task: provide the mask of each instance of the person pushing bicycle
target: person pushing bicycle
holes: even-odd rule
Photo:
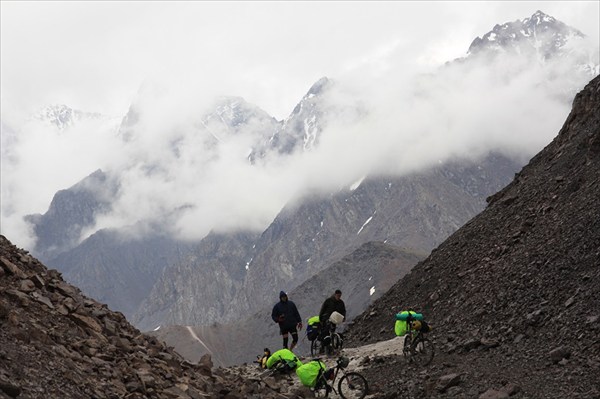
[[[330,322],[329,318],[333,312],[337,312],[341,314],[345,320],[346,314],[346,309],[344,301],[341,298],[342,294],[341,290],[337,289],[332,296],[327,298],[323,303],[320,310],[319,315],[319,319],[321,322],[322,327],[321,329],[321,333],[318,339],[322,342],[326,336],[335,331],[337,325],[331,322]]]

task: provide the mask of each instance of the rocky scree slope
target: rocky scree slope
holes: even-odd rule
[[[79,289],[65,282],[58,271],[48,269],[25,251],[11,244],[4,236],[0,236],[0,399],[13,398],[25,399],[32,398],[148,398],[175,399],[224,398],[235,399],[250,398],[296,398],[295,394],[281,395],[259,379],[241,378],[235,370],[213,369],[210,357],[205,355],[196,365],[186,362],[173,350],[155,338],[144,334],[130,325],[121,313],[109,310],[107,306],[82,295]]]
[[[434,327],[433,337],[437,346],[436,358],[429,368],[401,367],[402,359],[392,356],[378,359],[367,372],[380,397],[397,397],[399,392],[409,392],[412,397],[423,395],[434,397],[526,397],[530,398],[579,397],[600,397],[600,203],[600,77],[596,77],[575,97],[572,110],[557,137],[526,166],[507,187],[488,199],[489,205],[484,211],[456,232],[356,319],[347,336],[350,345],[359,345],[392,338],[395,313],[409,307],[424,313]]]

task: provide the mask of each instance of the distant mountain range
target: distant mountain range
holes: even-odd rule
[[[413,268],[421,254],[379,242],[367,242],[290,292],[306,319],[333,287],[341,288],[353,320],[344,332],[345,344],[343,355],[350,358],[349,368],[367,378],[370,398],[423,397],[438,399],[451,397],[506,398],[599,397],[600,325],[600,206],[600,75],[575,96],[572,109],[557,136],[524,167],[506,187],[487,199],[487,208],[451,235]],[[269,321],[268,307],[229,326],[177,326],[162,328],[153,333],[170,344],[138,331],[122,314],[89,297],[63,279],[60,272],[48,267],[0,234],[0,398],[198,398],[207,397],[285,399],[314,396],[314,392],[300,385],[293,373],[287,378],[274,378],[252,364],[241,364],[250,353],[259,354],[265,345],[277,350],[276,324]],[[394,315],[407,307],[419,311],[433,329],[426,336],[436,346],[433,361],[426,366],[410,361],[401,352],[403,337],[394,337]],[[298,354],[303,362],[311,359],[306,355],[307,342],[301,338]],[[325,355],[322,360],[331,368],[337,358]],[[234,367],[213,367],[231,363]]]
[[[522,161],[497,153],[490,153],[477,160],[457,159],[405,176],[367,176],[353,186],[285,206],[268,228],[261,232],[211,233],[202,240],[191,242],[174,239],[165,234],[161,226],[168,225],[179,210],[175,209],[162,219],[145,222],[123,229],[92,230],[99,215],[107,212],[124,187],[118,171],[97,171],[73,187],[57,193],[47,213],[28,217],[39,241],[34,253],[47,264],[60,270],[68,281],[81,287],[86,294],[106,302],[113,309],[122,311],[141,328],[147,330],[170,324],[201,325],[238,320],[267,306],[280,289],[295,290],[367,242],[380,241],[425,255],[485,207],[485,198],[502,188],[522,165]],[[290,154],[318,147],[329,115],[342,111],[325,99],[337,82],[323,77],[311,87],[287,119],[279,122],[259,108],[236,97],[217,98],[209,112],[200,113],[194,125],[202,147],[196,149],[198,163],[209,166],[214,159],[212,150],[226,137],[248,135],[251,145],[246,156],[249,163],[268,162],[271,154]],[[569,43],[582,37],[581,33],[540,12],[536,12],[531,18],[494,27],[492,31],[473,41],[466,60],[501,51],[517,52],[526,47],[547,58],[563,52]],[[117,131],[124,145],[134,145],[136,137],[144,134],[137,105],[134,101]],[[63,129],[73,125],[80,114],[60,108],[45,115]],[[182,152],[191,150],[183,140],[172,140],[168,150],[176,160]],[[132,158],[132,165],[150,173],[160,166]],[[133,237],[127,229],[151,231],[146,238]],[[580,68],[581,59],[575,58],[573,68]],[[597,71],[597,63],[585,73]],[[91,234],[80,242],[84,232]],[[358,107],[355,114],[366,112]]]

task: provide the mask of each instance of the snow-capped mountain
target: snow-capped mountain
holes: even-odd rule
[[[196,144],[200,140],[202,147],[201,152],[211,152],[218,149],[220,145],[233,137],[244,140],[248,147],[248,151],[245,155],[251,160],[264,156],[272,148],[271,139],[282,124],[259,107],[249,103],[241,97],[229,96],[222,96],[214,99],[212,103],[198,110],[191,115],[185,115],[189,120],[185,121],[189,130],[185,132],[175,126],[182,121],[174,121],[173,126],[173,131],[168,133],[171,137],[169,145],[176,158],[185,146],[190,147],[190,135],[194,136],[193,140]],[[148,115],[144,111],[144,106],[135,101],[130,107],[119,128],[118,134],[124,142],[128,143],[147,134],[148,124]]]
[[[286,153],[290,153],[298,149],[305,150],[309,150],[318,144],[319,135],[323,128],[322,124],[324,121],[322,117],[324,112],[322,101],[323,97],[328,89],[333,83],[327,77],[323,77],[316,82],[303,97],[288,117],[283,122],[272,141],[272,145],[281,152]]]
[[[66,129],[74,125],[78,122],[85,120],[99,120],[108,118],[99,113],[86,112],[73,109],[65,105],[51,105],[45,107],[36,114],[34,115],[32,119],[48,123],[60,130]]]
[[[468,54],[477,54],[484,51],[503,52],[514,52],[520,54],[531,52],[536,54],[542,59],[548,59],[560,53],[568,42],[575,38],[584,38],[583,33],[538,10],[531,17],[494,26],[492,30],[481,37],[477,37],[471,44],[468,50]]]
[[[347,120],[351,118],[355,121],[368,113],[359,102],[342,104],[331,97],[339,87],[335,80],[323,76],[315,83],[311,87],[296,106],[290,115],[284,119],[272,140],[272,147],[281,153],[289,154],[295,151],[309,151],[319,146],[322,134],[330,121],[339,119]]]
[[[202,124],[206,125],[210,124],[214,121],[220,122],[234,133],[241,133],[245,127],[252,124],[258,127],[262,127],[267,131],[273,128],[273,125],[277,120],[258,107],[247,102],[241,97],[233,97],[221,97],[216,99],[214,107],[214,111],[207,112],[201,119]]]
[[[277,130],[279,129],[280,123],[261,108],[249,103],[240,97],[230,97],[217,98],[211,110],[205,113],[196,125],[201,130],[207,132],[217,141],[221,140],[225,137],[231,135],[251,135],[252,137],[249,142],[250,147],[247,157],[252,162],[257,158],[265,155],[272,148],[271,139]]]
[[[153,316],[163,313],[172,323],[213,322],[234,301],[239,301],[238,312],[251,312],[255,303],[248,300],[253,296],[263,304],[271,298],[264,291],[263,281],[269,277],[275,284],[296,286],[331,262],[369,240],[381,240],[394,237],[390,243],[425,250],[430,249],[484,207],[482,198],[501,187],[519,166],[506,158],[487,161],[485,168],[459,162],[401,179],[387,180],[367,178],[352,192],[332,193],[331,198],[311,199],[284,209],[258,239],[250,234],[210,235],[186,256],[176,251],[177,264],[163,264],[165,273],[155,288],[145,287],[149,295],[137,320],[146,327],[154,327],[164,321]],[[285,156],[298,151],[309,151],[318,146],[329,116],[343,106],[336,105],[327,94],[335,87],[330,79],[323,78],[314,84],[286,119],[279,122],[260,109],[238,97],[221,97],[206,109],[198,110],[191,135],[174,127],[167,147],[172,156],[169,161],[178,160],[182,152],[192,153],[195,165],[210,165],[212,153],[229,140],[243,137],[251,155],[244,154],[252,163],[272,153]],[[476,39],[471,46],[470,57],[489,52],[497,52],[499,61],[508,52],[519,54],[516,49],[524,46],[544,54],[554,48],[565,48],[564,40],[579,39],[580,35],[564,31],[563,24],[539,12],[524,20],[495,26],[493,32]],[[54,264],[85,265],[73,276],[75,284],[92,289],[111,285],[89,284],[84,281],[114,277],[114,271],[106,271],[97,254],[111,252],[110,246],[100,247],[85,241]],[[135,140],[144,136],[145,117],[142,106],[134,103],[121,123],[120,133],[125,145],[136,146]],[[140,159],[132,158],[131,163],[151,172],[160,167],[159,159],[145,158],[147,150]],[[123,247],[115,248],[128,263],[136,255]],[[116,291],[109,294],[89,292],[96,297],[115,298],[122,294]],[[78,223],[89,225],[91,221],[69,220],[63,231]],[[201,180],[205,167],[199,167],[194,177]],[[98,234],[92,240],[108,242],[103,234]],[[222,300],[215,304],[199,301],[200,293],[202,300]],[[118,184],[120,170],[113,177]],[[125,302],[121,298],[113,300],[115,304]],[[485,67],[473,62],[472,68]],[[232,313],[228,317],[238,317],[239,313]],[[457,69],[466,63],[455,63]],[[85,251],[86,246],[95,251]],[[164,150],[155,146],[152,150]]]

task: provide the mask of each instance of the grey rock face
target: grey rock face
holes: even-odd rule
[[[85,293],[131,317],[137,310],[165,269],[171,264],[183,261],[190,250],[190,244],[159,235],[147,236],[142,239],[128,237],[121,231],[101,230],[87,239],[74,249],[67,251],[48,261],[49,266],[59,268],[67,281],[80,287]]]
[[[186,256],[175,262],[158,278],[151,290],[146,293],[146,297],[133,318],[134,322],[143,329],[150,330],[160,326],[177,324],[190,325],[210,324],[218,320],[223,320],[233,313],[232,300],[240,292],[245,274],[246,259],[257,239],[257,233],[240,233],[229,235],[221,235],[212,233],[196,245],[190,247]]]
[[[503,187],[518,168],[515,162],[497,155],[491,155],[480,163],[457,162],[425,172],[401,178],[381,178],[367,179],[358,186],[325,198],[306,200],[299,205],[286,207],[259,237],[244,236],[245,243],[234,236],[207,237],[197,246],[189,263],[178,265],[163,275],[134,319],[145,329],[152,329],[159,325],[170,324],[194,325],[233,321],[250,314],[267,305],[280,290],[292,290],[342,257],[369,241],[382,241],[425,254],[485,207],[485,198]],[[234,277],[225,265],[238,271]],[[216,246],[220,249],[215,252],[208,249]]]
[[[322,124],[324,120],[323,115],[325,111],[322,100],[333,83],[328,78],[323,77],[312,86],[307,93],[298,104],[288,118],[285,119],[273,138],[272,146],[279,151],[285,153],[289,153],[293,152],[297,149],[304,150],[309,150],[318,145],[320,135],[323,129]]]
[[[41,259],[48,260],[63,252],[70,250],[79,244],[82,234],[85,229],[93,226],[97,215],[110,209],[111,198],[115,195],[118,189],[118,183],[100,170],[99,169],[69,189],[59,191],[54,197],[47,212],[42,215],[38,214],[27,216],[26,220],[33,225],[35,233],[38,238],[35,251]]]
[[[329,198],[308,200],[297,207],[290,207],[282,211],[256,244],[257,252],[254,256],[245,279],[243,292],[234,299],[234,308],[242,309],[249,304],[262,305],[268,302],[273,294],[264,289],[264,281],[269,281],[273,291],[294,288],[329,264],[368,241],[380,241],[426,253],[441,242],[449,235],[483,208],[485,196],[494,192],[506,183],[518,167],[511,161],[501,157],[493,157],[479,164],[457,164],[401,178],[391,179],[379,178],[366,180],[356,189],[338,193]],[[468,192],[469,184],[480,185],[480,191],[474,194]]]

